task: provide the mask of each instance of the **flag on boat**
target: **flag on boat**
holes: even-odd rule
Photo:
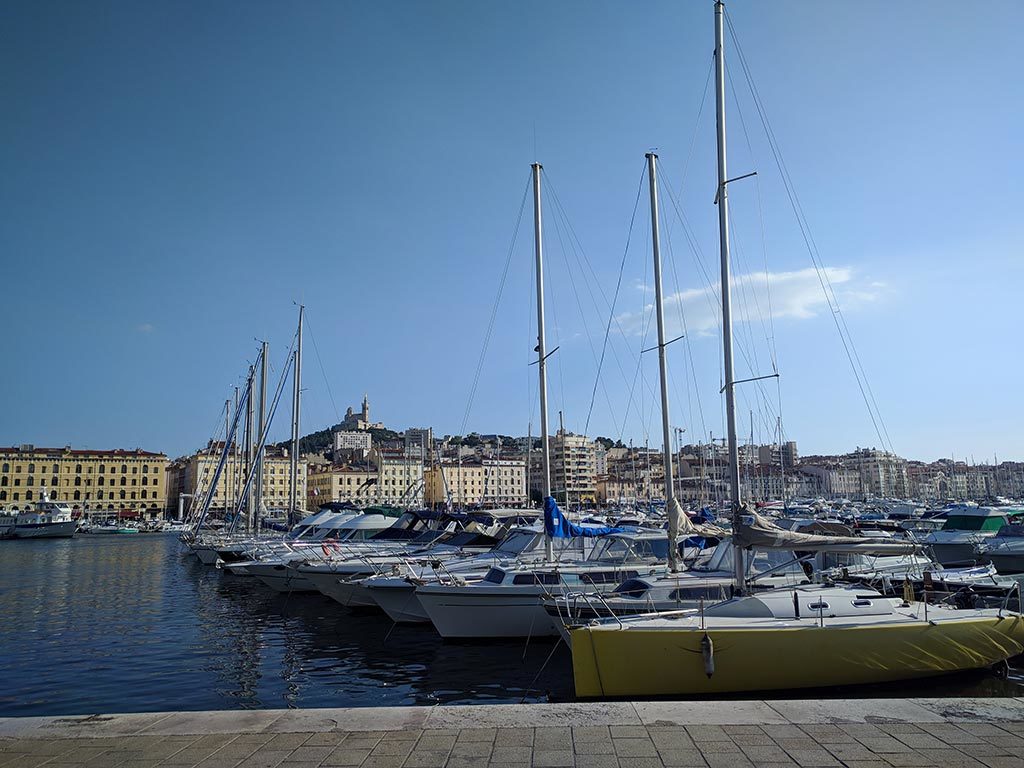
[[[597,537],[609,534],[623,532],[622,528],[602,526],[584,527],[573,524],[560,510],[556,501],[549,495],[544,502],[544,519],[545,533],[553,538]]]

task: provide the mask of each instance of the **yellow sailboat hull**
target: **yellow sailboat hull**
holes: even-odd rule
[[[1017,615],[946,619],[935,625],[924,621],[891,624],[822,626],[815,622],[781,628],[724,628],[706,630],[713,645],[711,677],[706,674],[708,652],[701,647],[705,631],[693,626],[653,629],[633,626],[627,629],[579,627],[570,633],[576,694],[581,697],[694,695],[862,684],[896,681],[989,667],[1024,652],[1024,620]]]

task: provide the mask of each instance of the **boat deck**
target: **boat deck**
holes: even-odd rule
[[[0,718],[0,766],[21,768],[98,765],[136,766],[302,768],[333,766],[448,768],[475,766],[620,766],[631,768],[678,766],[717,768],[728,766],[845,766],[855,768],[898,766],[971,766],[997,768],[1019,766],[1024,748],[1024,699],[914,699],[630,702],[158,713],[61,717]]]

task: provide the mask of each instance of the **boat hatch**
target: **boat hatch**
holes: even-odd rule
[[[518,574],[513,577],[512,585],[555,585],[561,582],[560,575],[556,572],[532,572],[528,573]]]

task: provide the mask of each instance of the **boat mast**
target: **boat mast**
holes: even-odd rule
[[[250,366],[250,374],[247,384],[247,405],[245,427],[245,469],[246,477],[252,470],[254,455],[254,442],[253,437],[255,416],[254,407],[255,366]],[[246,489],[244,497],[246,508],[247,521],[251,521],[255,517],[254,512],[255,496],[251,489]],[[237,528],[237,521],[233,520],[231,525]],[[243,481],[243,487],[248,484]]]
[[[257,465],[255,514],[251,515],[250,528],[251,532],[256,533],[259,527],[258,522],[259,517],[264,507],[264,466],[265,448],[260,443],[256,458]],[[260,398],[258,410],[258,434],[261,440],[266,428],[267,365],[268,344],[265,340],[261,346],[260,383]]]
[[[650,194],[651,224],[654,266],[655,302],[657,324],[663,439],[663,454],[666,512],[669,521],[668,536],[668,563],[670,572],[679,572],[679,561],[677,545],[679,522],[675,512],[672,458],[669,418],[669,408],[664,318],[657,182],[657,154],[647,153]]]
[[[543,272],[541,188],[541,173],[542,167],[538,162],[531,165],[533,176],[535,239],[535,260],[538,324],[538,343],[536,349],[538,356],[539,393],[540,409],[540,430],[542,461],[542,473],[541,480],[542,498],[545,499],[551,495],[550,460],[548,428],[547,388]],[[546,559],[550,562],[553,558],[553,546],[551,536],[546,536],[545,549]]]
[[[300,449],[300,412],[301,390],[302,338],[304,306],[300,305],[296,348],[295,352],[293,378],[293,404],[290,467],[290,494],[288,516],[289,522],[297,522],[298,514],[298,496],[297,491],[298,469],[298,461]]]
[[[733,355],[727,187],[727,166],[725,110],[726,103],[724,47],[724,3],[720,0],[715,1],[715,53],[718,183],[717,201],[719,218],[724,384],[727,420],[728,466],[731,496],[733,531],[738,530],[741,514],[740,482],[736,428]],[[737,594],[742,594],[745,586],[745,560],[740,549],[734,547],[734,588]]]
[[[230,434],[230,427],[232,419],[231,400],[227,399],[225,403],[225,444],[224,449],[230,457],[232,448],[231,444],[228,439]],[[225,509],[231,506],[233,489],[230,477],[230,463],[229,465],[229,476],[224,485]]]

